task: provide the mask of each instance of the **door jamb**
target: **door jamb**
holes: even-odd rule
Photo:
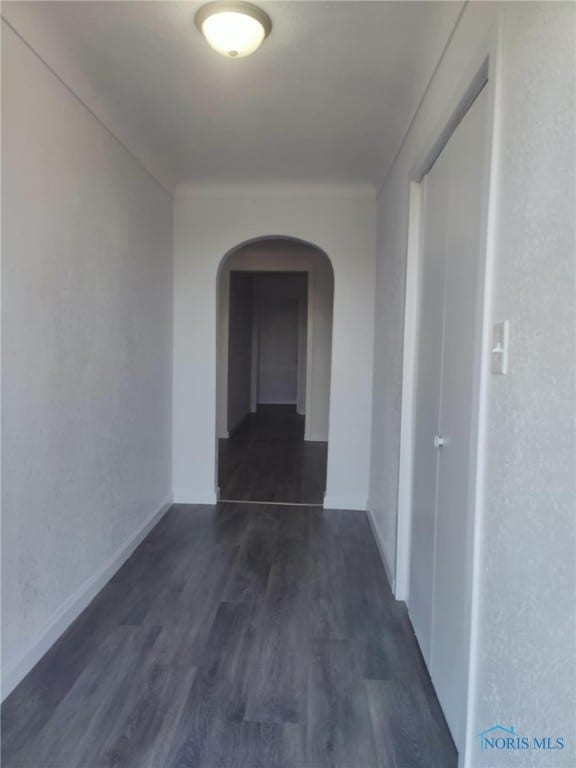
[[[305,386],[305,416],[304,429],[305,427],[304,440],[306,441],[310,440],[310,436],[312,392],[312,363],[314,324],[314,308],[315,270],[312,266],[307,272],[307,305],[306,346],[306,363]]]

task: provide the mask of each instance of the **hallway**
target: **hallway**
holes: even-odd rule
[[[274,506],[225,504],[215,507],[175,505],[94,601],[7,699],[3,708],[2,764],[7,768],[99,768],[112,765],[145,768],[272,768],[276,766],[362,768],[454,768],[457,757],[412,633],[404,605],[392,597],[365,513]]]
[[[276,405],[259,405],[256,413],[250,414],[242,425],[230,438],[219,440],[219,483],[221,500],[322,505],[326,482],[327,442],[304,442],[304,416],[297,414],[294,406]]]
[[[576,767],[576,493],[576,344],[576,228],[576,2],[314,1],[12,1],[1,4],[2,309],[1,396],[1,755],[5,768],[491,768],[513,762],[557,768]]]

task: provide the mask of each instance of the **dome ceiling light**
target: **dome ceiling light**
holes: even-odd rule
[[[248,2],[211,2],[199,9],[195,17],[195,24],[204,36],[211,47],[219,53],[229,58],[240,58],[252,54],[261,44],[271,31],[272,25],[270,18],[263,10]]]

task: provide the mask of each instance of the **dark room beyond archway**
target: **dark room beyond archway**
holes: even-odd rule
[[[300,241],[283,238],[267,238],[241,246],[227,256],[220,270],[218,285],[218,478],[220,499],[224,501],[252,501],[293,504],[322,505],[326,486],[333,299],[333,271],[328,257],[316,247]]]

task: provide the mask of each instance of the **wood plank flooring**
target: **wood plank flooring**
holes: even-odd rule
[[[392,597],[365,513],[264,505],[226,504],[213,507],[175,505],[107,586],[4,703],[2,710],[2,765],[7,768],[334,768],[456,768],[456,753],[420,655],[404,607]]]
[[[260,405],[257,412],[249,415],[239,429],[228,439],[219,439],[219,478],[220,496],[222,500],[317,504],[322,505],[326,484],[327,442],[304,442],[304,416],[298,415],[294,406]]]

